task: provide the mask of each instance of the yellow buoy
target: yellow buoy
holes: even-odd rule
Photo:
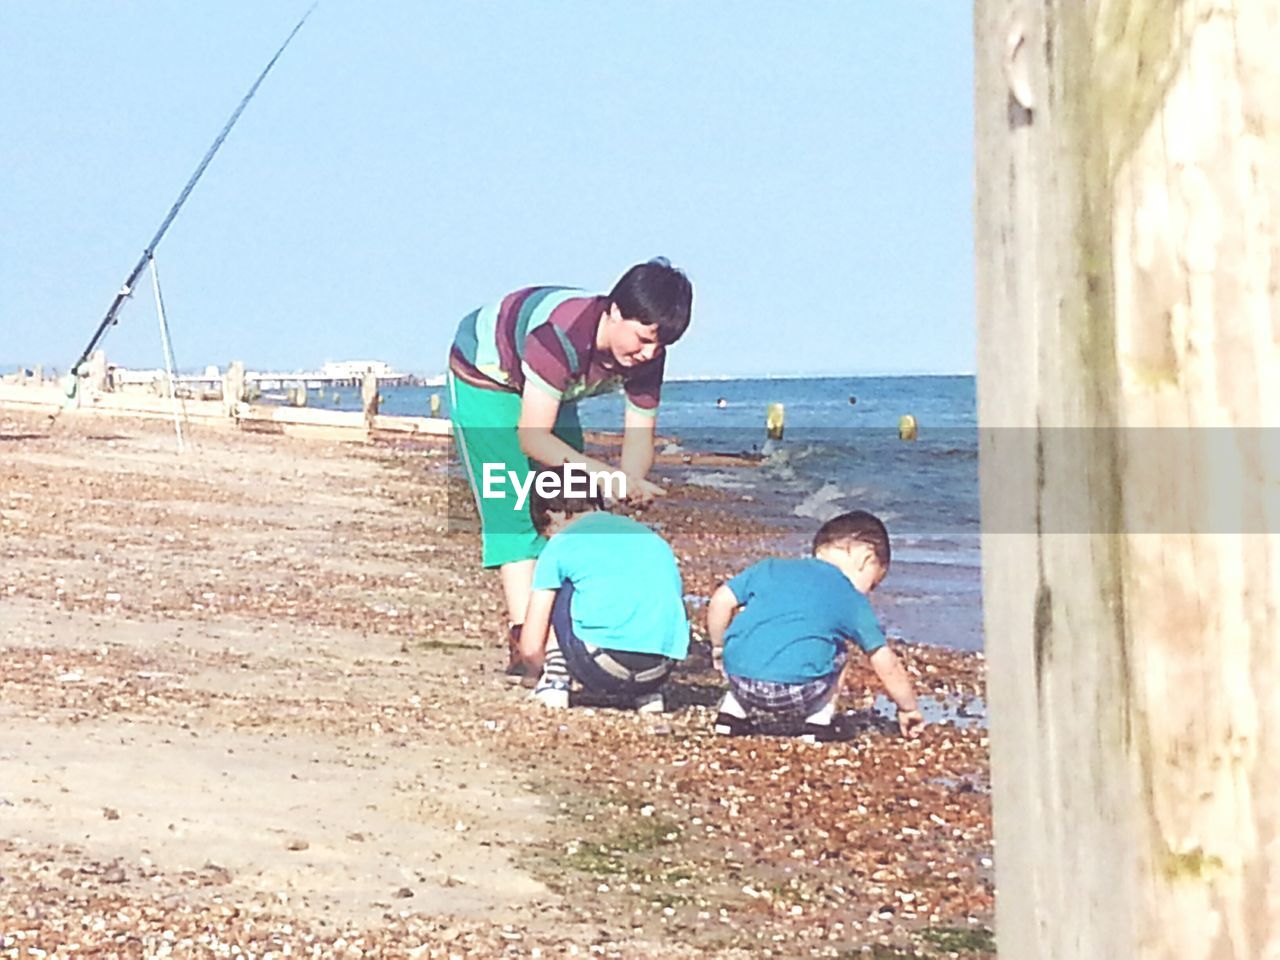
[[[767,408],[766,427],[767,438],[771,440],[782,441],[784,432],[784,405],[780,403],[770,403]]]
[[[439,416],[441,405],[440,394],[433,393],[430,397],[430,414],[433,418]]]
[[[910,414],[905,414],[900,417],[898,431],[900,440],[909,441],[913,441],[917,439],[918,429],[918,425],[914,416]]]

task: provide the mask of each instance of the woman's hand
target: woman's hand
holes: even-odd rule
[[[661,486],[638,475],[626,474],[626,501],[632,504],[639,505],[651,502],[654,498],[666,495],[666,490]]]

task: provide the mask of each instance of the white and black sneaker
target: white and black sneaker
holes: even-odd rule
[[[634,705],[637,712],[642,713],[659,714],[665,712],[665,702],[663,694],[659,691],[654,691],[637,696],[634,701]]]
[[[806,722],[800,735],[800,739],[804,742],[813,744],[835,742],[843,739],[832,723],[819,724],[819,723]]]
[[[751,734],[753,730],[752,724],[748,719],[720,711],[716,716],[713,729],[716,734],[727,736],[743,736]]]
[[[551,709],[564,709],[569,707],[570,685],[568,679],[549,678],[544,675],[538,682],[531,695],[545,707]]]

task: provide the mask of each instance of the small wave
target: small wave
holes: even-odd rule
[[[786,451],[789,460],[794,463],[799,463],[809,459],[814,456],[822,453],[822,447],[809,443],[801,443],[803,444],[790,446]]]
[[[762,469],[771,480],[778,481],[793,481],[798,479],[799,475],[795,469],[788,463],[784,461],[776,462],[770,461],[766,461]]]
[[[892,605],[897,606],[909,606],[930,605],[950,602],[952,598],[938,594],[893,594]]]
[[[832,482],[827,482],[820,488],[811,495],[811,499],[820,502],[834,502],[843,499],[844,495],[844,491],[836,484]]]
[[[727,473],[720,472],[700,473],[695,471],[688,476],[688,483],[695,486],[701,486],[728,491],[738,491],[751,489],[751,485]]]
[[[793,508],[793,514],[798,517],[813,519],[824,522],[844,512],[840,503],[845,493],[836,484],[828,482],[805,498]]]
[[[976,460],[978,456],[977,444],[968,446],[955,446],[923,448],[927,455],[939,458],[959,458]]]

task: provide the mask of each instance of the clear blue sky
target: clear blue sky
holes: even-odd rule
[[[695,285],[694,325],[672,352],[667,370],[676,375],[970,371],[973,367],[971,20],[965,0],[809,0],[801,4],[738,0],[398,2],[323,0],[231,135],[159,250],[158,259],[179,364],[185,368],[243,358],[252,367],[292,369],[345,358],[380,358],[421,373],[439,372],[458,317],[516,287],[543,281],[605,290],[629,264],[661,253],[687,270]],[[226,118],[306,3],[67,2],[0,3],[0,167],[0,362],[66,365],[78,355],[127,272]],[[143,287],[105,343],[111,359],[136,367],[161,364],[151,289]]]

